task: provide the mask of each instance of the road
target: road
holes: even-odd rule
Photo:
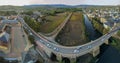
[[[69,47],[56,44],[50,42],[50,40],[49,40],[44,37],[39,35],[33,30],[24,22],[23,18],[20,18],[19,16],[19,18],[21,22],[24,26],[26,30],[28,30],[29,33],[33,33],[32,34],[35,38],[35,40],[41,43],[42,45],[43,43],[44,49],[43,47],[44,51],[46,48],[53,52],[54,53],[62,55],[64,57],[75,57],[83,55],[91,51],[93,50],[91,49],[95,49],[94,48],[99,46],[105,42],[105,40],[107,40],[109,38],[116,32],[120,29],[120,27],[116,27],[111,30],[110,32],[95,40],[85,44],[84,45],[76,46]]]

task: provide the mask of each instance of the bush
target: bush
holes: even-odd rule
[[[34,37],[35,36],[29,35],[28,38],[30,41],[30,43],[35,45],[36,46],[35,40]]]
[[[34,30],[37,32],[41,31],[40,30],[40,26],[41,24],[33,19],[29,18],[31,17],[25,16],[24,19],[27,24]]]
[[[110,45],[111,45],[116,48],[120,51],[120,39],[114,37],[110,38],[111,42],[110,40]]]

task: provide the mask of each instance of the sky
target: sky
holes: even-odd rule
[[[0,5],[10,5],[21,6],[26,5],[39,4],[60,4],[73,5],[80,5],[84,4],[89,5],[120,5],[120,0],[0,0]]]

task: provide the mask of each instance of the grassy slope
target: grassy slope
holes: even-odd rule
[[[81,13],[74,13],[74,16],[73,14],[70,20],[71,21],[80,21],[80,26],[81,32],[80,33],[82,34],[80,35],[82,40],[86,42],[87,42],[86,38],[87,38],[85,34],[85,27],[84,23],[83,14]]]
[[[116,35],[115,34],[115,38],[114,35],[111,39],[110,45],[111,45],[116,48],[120,51],[120,31],[118,31]]]
[[[51,32],[64,21],[67,16],[65,13],[61,13],[63,14],[59,14],[55,16],[48,16],[45,18],[51,22],[44,23],[46,24],[41,25],[41,32],[46,33],[50,33]]]
[[[120,51],[120,39],[113,37],[112,38],[110,45],[111,45]]]

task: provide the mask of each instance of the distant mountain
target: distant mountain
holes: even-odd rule
[[[11,11],[18,10],[23,10],[23,7],[19,6],[15,6],[7,5],[3,5],[5,6],[0,6],[0,10],[5,11],[9,11],[7,10]]]
[[[75,8],[78,7],[76,8],[80,7],[84,8],[89,7],[94,7],[103,6],[101,5],[85,5],[87,4],[79,5],[73,5],[75,6],[70,5],[60,4],[35,4],[31,5],[26,5],[23,7],[31,7],[29,8],[34,7],[55,7],[59,8],[57,7],[62,8]]]
[[[63,8],[74,7],[70,5],[58,4],[34,4],[32,5],[26,5],[23,7],[61,7]]]
[[[110,6],[105,6],[105,5],[86,5],[86,4],[83,4],[83,5],[74,5],[73,7],[72,5],[65,5],[65,4],[33,4],[33,5],[25,5],[25,6],[11,6],[11,5],[4,5],[4,6],[0,6],[0,12],[2,10],[2,11],[14,11],[14,10],[20,11],[20,10],[33,10],[33,9],[36,10],[36,9],[39,9],[42,8],[42,9],[53,9],[53,8],[87,8],[87,7],[110,7]],[[120,6],[119,4],[118,6]],[[111,7],[112,7],[112,6]]]
[[[82,8],[86,7],[90,7],[101,6],[99,5],[77,5],[74,7],[84,7]]]

